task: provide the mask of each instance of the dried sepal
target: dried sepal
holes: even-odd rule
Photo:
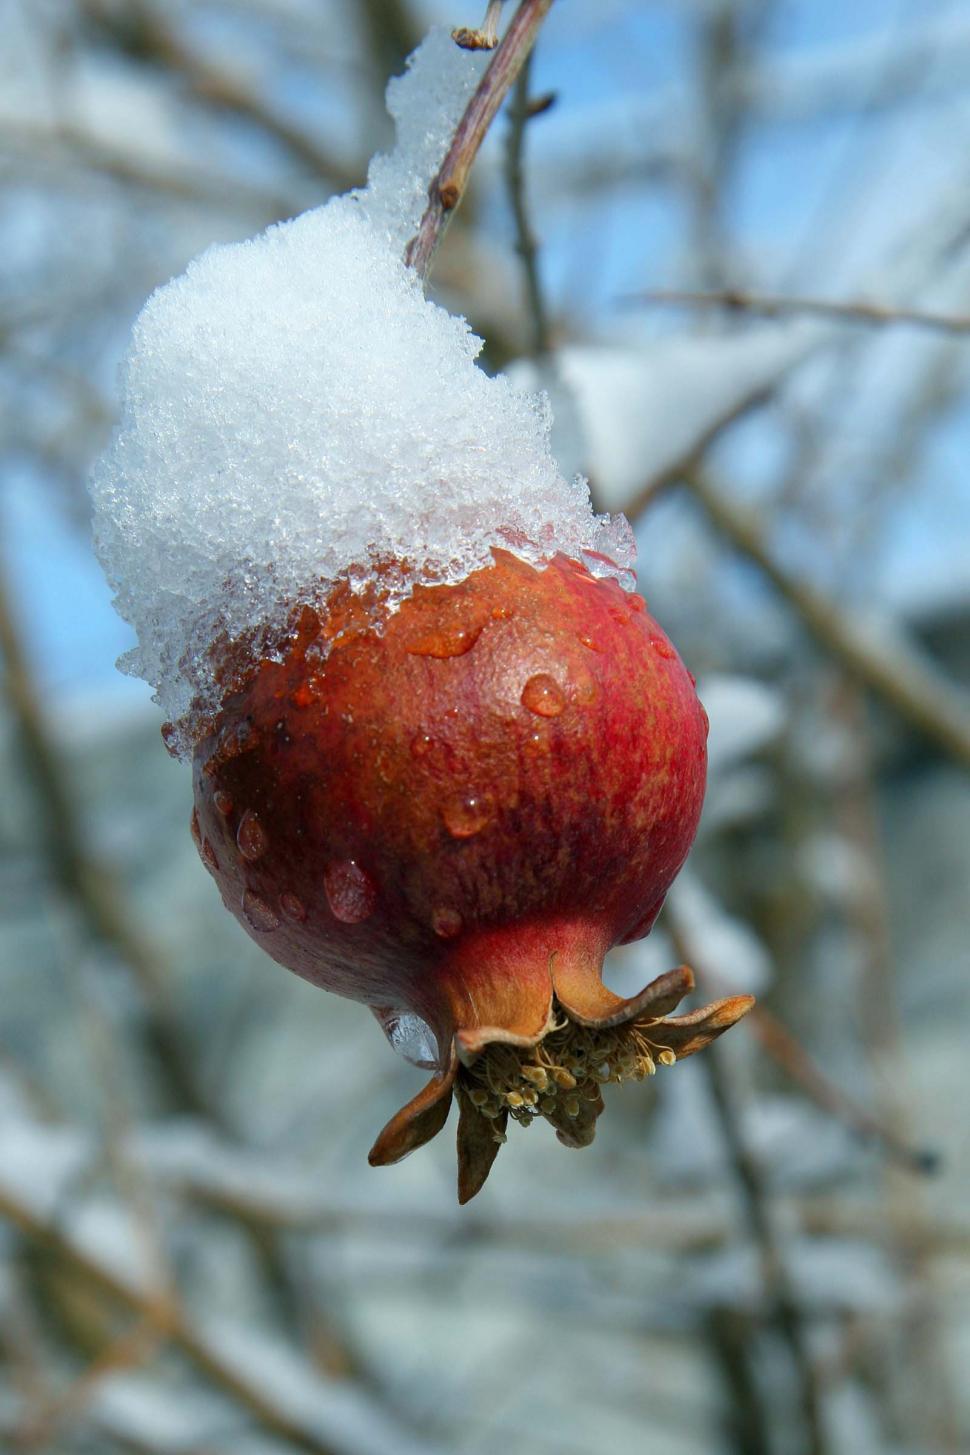
[[[623,1000],[605,987],[590,961],[559,974],[549,962],[556,991],[550,1002],[533,1008],[534,1031],[527,1033],[528,1015],[522,1004],[518,1030],[500,1030],[491,1025],[459,1029],[454,1036],[447,1070],[437,1076],[388,1124],[371,1154],[371,1162],[394,1162],[424,1143],[445,1123],[453,1089],[459,1102],[458,1145],[458,1191],[461,1204],[474,1197],[486,1181],[511,1120],[525,1127],[540,1119],[550,1122],[561,1144],[578,1149],[594,1141],[597,1120],[604,1110],[602,1085],[646,1078],[703,1048],[737,1022],[753,1006],[753,996],[724,998],[680,1017],[668,1014],[695,986],[690,968],[683,965],[657,978],[635,996]]]
[[[442,1130],[449,1114],[457,1069],[457,1059],[452,1051],[447,1067],[432,1077],[425,1087],[388,1122],[376,1140],[367,1158],[372,1166],[381,1166],[396,1163],[424,1145]]]

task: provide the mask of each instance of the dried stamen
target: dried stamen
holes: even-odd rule
[[[643,1018],[605,1029],[590,1028],[572,1020],[556,1004],[552,1028],[536,1046],[523,1050],[501,1043],[491,1043],[472,1065],[460,1068],[459,1079],[471,1105],[492,1121],[503,1111],[525,1127],[541,1116],[550,1121],[564,1140],[579,1146],[591,1141],[596,1120],[602,1109],[600,1085],[640,1079],[656,1074],[657,1065],[672,1066],[677,1055],[653,1036],[663,1036],[661,1019]],[[497,1127],[493,1134],[497,1142],[506,1138]]]

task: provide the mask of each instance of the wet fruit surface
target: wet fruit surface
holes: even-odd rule
[[[704,792],[706,721],[688,673],[656,622],[618,586],[559,556],[541,570],[498,551],[494,564],[453,587],[417,587],[397,610],[381,616],[379,604],[339,590],[321,611],[304,610],[283,660],[256,663],[194,755],[197,831],[227,906],[274,959],[323,987],[372,1005],[382,1017],[417,1016],[431,1028],[443,1071],[454,1056],[471,1059],[490,1041],[535,1042],[548,1028],[554,990],[562,1003],[578,999],[595,1019],[617,1000],[599,982],[603,955],[613,944],[647,933],[694,838]]]
[[[327,613],[305,612],[286,661],[261,663],[194,755],[198,827],[219,866],[216,876],[228,906],[274,957],[314,982],[372,1004],[393,1004],[422,1015],[442,1037],[471,1014],[469,997],[489,1020],[496,962],[516,954],[521,984],[546,971],[549,954],[595,959],[633,931],[643,934],[693,840],[705,778],[705,723],[689,677],[658,625],[617,585],[560,558],[541,571],[501,552],[495,565],[451,587],[419,587],[379,628],[357,598],[338,598]],[[514,1013],[515,992],[505,989],[501,1011]],[[478,961],[477,986],[467,977],[465,958]]]

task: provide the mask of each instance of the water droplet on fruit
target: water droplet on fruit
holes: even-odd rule
[[[429,1026],[418,1016],[410,1012],[385,1009],[375,1012],[392,1049],[413,1065],[430,1068],[437,1064],[437,1048],[434,1036]]]
[[[252,734],[252,724],[250,720],[244,719],[237,723],[230,722],[222,732],[219,739],[219,754],[226,759],[230,759],[240,754]]]
[[[255,862],[264,854],[268,846],[268,837],[257,815],[248,809],[241,818],[237,833],[237,846],[242,857],[250,862]]]
[[[433,911],[431,919],[432,927],[436,935],[443,939],[453,938],[461,932],[463,925],[462,916],[456,911],[446,907],[438,907]]]
[[[406,645],[406,650],[410,655],[427,656],[439,659],[446,659],[464,655],[473,648],[481,634],[485,623],[478,621],[466,624],[457,624],[440,627],[424,635],[414,639]]]
[[[494,815],[494,803],[489,795],[473,794],[465,794],[455,797],[445,805],[442,815],[445,825],[452,836],[459,839],[470,838],[486,827]]]
[[[591,651],[600,652],[601,648],[594,638],[586,634],[578,634],[578,639],[581,644]]]
[[[427,755],[433,746],[433,739],[426,733],[419,733],[412,741],[410,747],[412,755],[416,758],[421,758]]]
[[[627,599],[627,603],[631,613],[638,614],[646,612],[646,603],[642,596],[632,592]]]
[[[287,917],[298,922],[304,922],[307,917],[307,911],[305,905],[296,895],[289,891],[284,891],[280,896],[280,906]]]
[[[365,921],[374,911],[377,901],[377,889],[370,875],[352,859],[333,863],[324,871],[324,887],[330,908],[336,919],[344,923],[353,924]]]
[[[224,816],[228,816],[233,811],[233,801],[230,795],[223,790],[219,790],[214,793],[213,802],[218,812]]]
[[[267,933],[274,931],[279,927],[280,921],[279,917],[270,905],[259,896],[250,890],[246,890],[243,896],[242,905],[244,915],[250,927],[258,932]]]
[[[676,658],[676,650],[666,638],[660,637],[651,638],[651,645],[660,657],[669,660]]]
[[[317,682],[312,678],[301,683],[293,692],[290,697],[291,704],[298,709],[306,709],[318,700],[320,695]]]
[[[562,712],[566,704],[565,696],[556,681],[547,674],[541,673],[533,676],[526,683],[521,695],[521,702],[530,711],[539,716],[549,718],[557,716]]]

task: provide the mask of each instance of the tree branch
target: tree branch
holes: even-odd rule
[[[537,242],[531,226],[526,200],[523,158],[527,123],[535,113],[530,104],[529,92],[532,58],[530,53],[521,69],[515,88],[510,112],[506,156],[506,182],[516,227],[516,248],[522,264],[532,332],[529,351],[534,358],[542,358],[551,352],[550,326],[539,274]]]
[[[937,314],[916,309],[859,300],[840,301],[785,295],[758,294],[731,288],[708,291],[674,290],[652,290],[625,298],[623,302],[682,307],[718,308],[775,317],[797,314],[814,316],[837,322],[882,327],[896,325],[915,327],[953,335],[970,334],[970,316]]]
[[[128,14],[122,15],[102,0],[84,0],[84,10],[111,39],[116,47],[139,59],[158,64],[181,78],[187,90],[200,102],[253,123],[283,146],[299,163],[330,183],[334,190],[346,190],[360,179],[298,126],[277,112],[229,70],[199,56],[184,43],[176,31],[144,0],[129,0]]]
[[[891,706],[914,728],[970,771],[970,702],[914,645],[901,635],[885,640],[852,619],[847,610],[832,602],[809,583],[790,573],[771,552],[759,525],[749,513],[732,502],[725,491],[713,485],[701,466],[685,469],[681,478],[715,525],[740,553],[755,563],[797,613],[814,639]]]
[[[523,0],[458,124],[452,143],[429,189],[429,202],[416,235],[405,250],[405,262],[423,278],[427,277],[434,252],[451,216],[463,197],[471,168],[483,141],[508,91],[515,81],[535,42],[539,30],[554,0]]]
[[[200,1090],[191,1061],[186,1054],[184,1038],[169,1001],[165,969],[154,947],[144,938],[126,913],[118,884],[109,870],[88,853],[78,810],[49,733],[33,683],[11,609],[3,576],[0,572],[0,660],[4,662],[6,687],[38,802],[49,861],[63,890],[73,898],[93,939],[111,948],[133,973],[143,995],[147,1012],[146,1041],[167,1085],[180,1109],[213,1114]]]
[[[66,1233],[41,1219],[24,1203],[0,1187],[0,1216],[13,1224],[50,1259],[65,1265],[90,1283],[101,1296],[115,1301],[138,1315],[140,1326],[158,1339],[171,1341],[207,1379],[248,1410],[263,1428],[313,1455],[333,1455],[333,1446],[311,1435],[301,1424],[290,1418],[284,1406],[248,1382],[206,1337],[198,1333],[175,1304],[160,1305],[157,1300],[137,1289],[93,1256],[75,1245]]]

